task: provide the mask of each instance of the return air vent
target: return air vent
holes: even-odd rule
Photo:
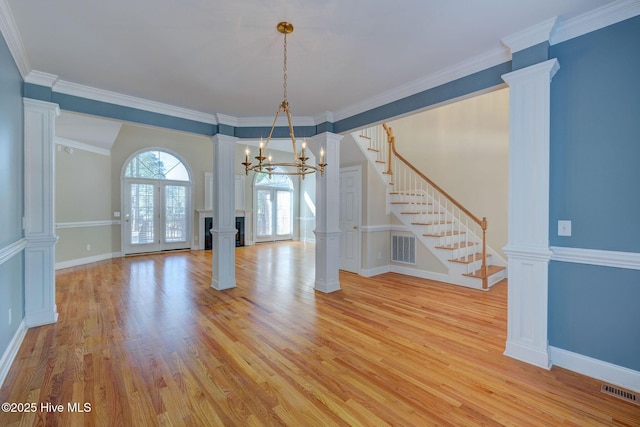
[[[635,404],[640,406],[640,400],[637,394],[609,385],[603,383],[601,390],[604,393]]]
[[[416,238],[413,236],[392,235],[392,261],[397,262],[411,264],[416,264]]]

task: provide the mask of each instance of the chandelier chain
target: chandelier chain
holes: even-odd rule
[[[287,34],[285,31],[284,36],[284,53],[283,74],[283,85],[284,101],[287,102]]]
[[[299,150],[297,147],[292,118],[287,99],[287,34],[293,32],[293,25],[288,22],[280,22],[277,27],[278,31],[284,35],[283,88],[284,98],[277,111],[271,128],[267,137],[266,143],[260,140],[258,155],[254,158],[259,162],[254,165],[250,160],[250,151],[248,147],[245,151],[245,161],[240,164],[245,165],[245,171],[247,175],[251,171],[267,174],[271,177],[273,175],[297,175],[304,179],[305,175],[319,172],[321,176],[324,175],[324,170],[326,165],[324,149],[320,147],[319,159],[318,163],[314,165],[307,163],[309,159],[307,152],[306,141],[301,142]],[[286,115],[292,147],[293,162],[281,162],[273,161],[271,155],[267,151],[277,125],[278,117],[281,112]]]

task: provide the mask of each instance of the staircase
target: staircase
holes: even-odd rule
[[[390,128],[384,124],[352,133],[354,139],[387,187],[387,213],[392,214],[449,270],[445,282],[468,287],[487,290],[491,286],[507,277],[506,262],[493,250],[486,245],[487,218],[479,219],[422,173],[396,151],[394,137]]]

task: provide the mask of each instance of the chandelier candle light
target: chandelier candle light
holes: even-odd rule
[[[321,147],[319,162],[315,165],[307,164],[306,145],[304,140],[300,145],[300,150],[297,149],[291,114],[287,97],[287,35],[293,32],[294,28],[292,24],[288,22],[280,22],[277,26],[277,30],[284,35],[284,54],[283,77],[283,88],[284,98],[278,109],[269,134],[265,143],[260,139],[258,156],[254,158],[259,162],[254,166],[250,161],[250,151],[248,147],[245,152],[245,162],[240,163],[245,166],[246,174],[250,171],[272,175],[301,175],[303,180],[305,175],[318,172],[322,175],[324,174],[324,168],[327,164],[324,161],[324,151]],[[273,135],[277,120],[281,112],[285,113],[288,121],[289,133],[292,144],[293,154],[293,162],[273,162],[270,154],[267,158],[265,154]]]

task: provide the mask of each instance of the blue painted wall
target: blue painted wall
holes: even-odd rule
[[[22,79],[4,40],[0,35],[0,248],[4,248],[22,238],[23,194],[23,124]],[[0,355],[4,354],[20,323],[24,316],[24,269],[23,254],[19,254],[0,265],[0,326]],[[12,323],[8,325],[7,319],[9,309],[12,309]]]
[[[640,53],[640,16],[551,47],[549,56],[558,58],[560,69],[552,81],[551,102],[551,127],[550,244],[556,246],[640,253]],[[640,271],[557,262],[551,262],[549,272],[549,337],[551,345],[640,371]],[[559,219],[572,220],[572,237],[558,237],[556,224]]]

